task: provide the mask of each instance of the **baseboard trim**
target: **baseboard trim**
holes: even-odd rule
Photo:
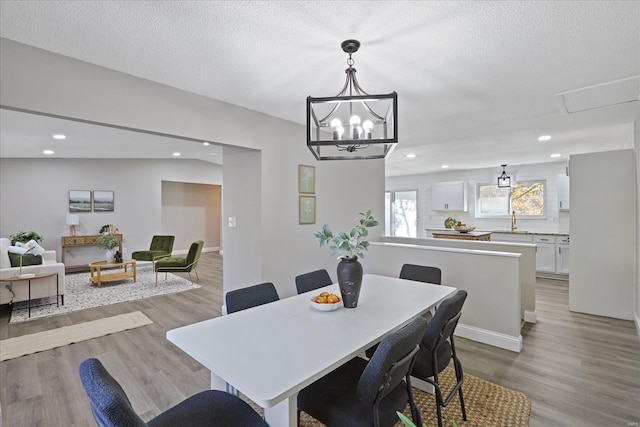
[[[524,310],[524,318],[523,320],[528,323],[536,323],[537,321],[537,312],[535,311]]]
[[[488,330],[462,324],[458,324],[455,331],[455,335],[478,342],[501,348],[515,352],[521,352],[523,344],[522,334],[516,337]]]

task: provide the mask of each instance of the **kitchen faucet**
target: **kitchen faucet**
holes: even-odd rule
[[[515,211],[512,211],[511,224],[511,231],[517,230],[516,221]]]

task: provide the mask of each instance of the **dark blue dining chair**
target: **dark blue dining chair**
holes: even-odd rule
[[[322,269],[299,275],[295,277],[295,282],[298,295],[299,294],[320,288],[329,285],[333,283],[328,273],[325,269]]]
[[[441,408],[448,405],[457,393],[459,397],[463,419],[467,420],[462,388],[463,382],[463,374],[462,365],[457,355],[454,340],[454,332],[462,313],[462,308],[467,296],[467,292],[459,289],[454,295],[442,301],[432,318],[427,325],[426,331],[420,343],[420,348],[410,375],[428,382],[434,386],[438,421],[438,426],[442,427],[442,417]],[[457,382],[447,395],[443,397],[438,376],[448,366],[452,360]]]
[[[197,393],[145,423],[134,410],[124,390],[120,385],[108,372],[101,362],[93,357],[83,361],[78,368],[81,381],[88,396],[95,421],[101,427],[177,427],[268,427],[267,423],[243,400],[226,392],[215,390],[209,390]]]
[[[279,300],[279,296],[273,283],[269,282],[259,284],[234,290],[227,292],[225,296],[225,302],[227,314],[228,314],[265,304]]]
[[[418,345],[425,331],[427,321],[419,317],[411,323],[397,331],[386,336],[381,342],[372,358],[368,362],[360,357],[356,357],[300,391],[298,395],[298,417],[301,410],[328,426],[360,426],[391,427],[399,421],[396,411],[402,412],[409,403],[413,420],[416,425],[422,425],[419,410],[413,399],[409,374],[418,350]]]

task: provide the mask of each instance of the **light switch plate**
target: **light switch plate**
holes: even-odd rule
[[[236,228],[236,217],[229,217],[228,220],[228,227],[231,228]]]

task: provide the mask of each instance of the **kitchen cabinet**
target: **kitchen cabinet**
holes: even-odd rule
[[[536,271],[541,272],[556,273],[556,248],[554,236],[540,235],[533,235],[533,243],[537,244],[536,261]]]
[[[561,274],[569,274],[570,270],[570,252],[569,237],[563,237],[557,236],[556,239],[556,273]]]
[[[569,262],[570,258],[569,236],[556,236],[545,234],[521,233],[501,233],[492,233],[492,241],[518,242],[521,243],[533,243],[537,245],[536,254],[536,271],[542,273],[548,273],[568,275],[570,266]]]
[[[441,182],[432,184],[432,201],[431,208],[435,211],[461,211],[466,212],[468,209],[467,183],[463,181],[453,181],[451,182]]]
[[[560,211],[570,211],[570,178],[565,174],[560,174],[557,179],[558,191],[558,207]]]

